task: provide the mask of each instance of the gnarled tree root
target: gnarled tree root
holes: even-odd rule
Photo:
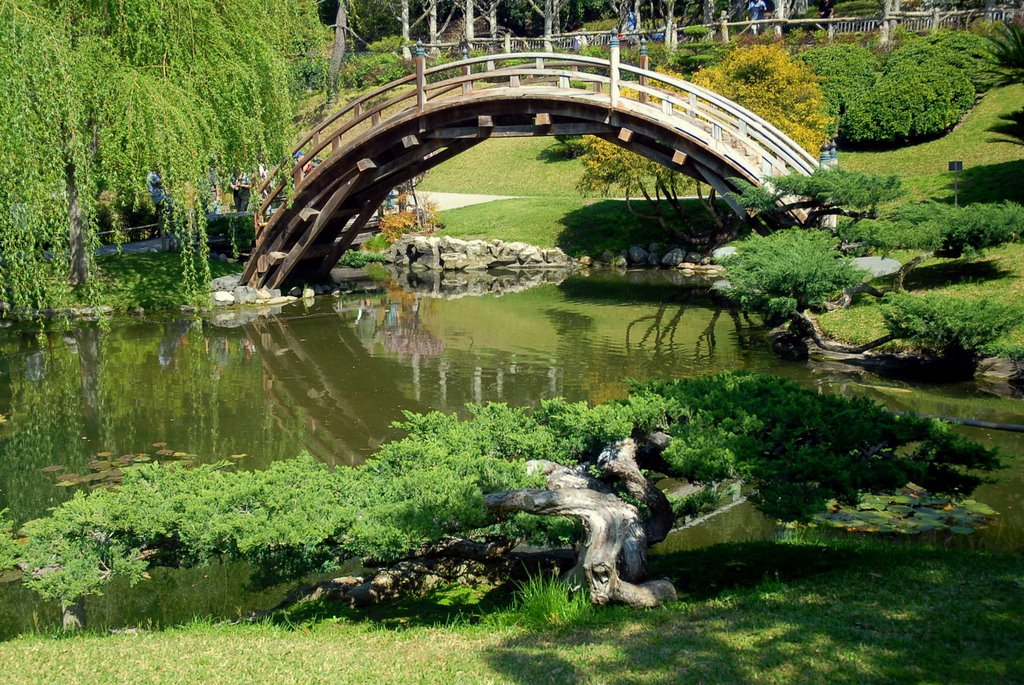
[[[531,462],[530,466],[547,476],[547,489],[529,489],[485,495],[485,505],[498,513],[525,512],[540,515],[575,517],[582,522],[585,533],[578,565],[587,581],[592,601],[596,604],[624,603],[636,607],[651,607],[676,598],[675,587],[667,580],[640,582],[646,575],[648,539],[644,522],[637,508],[608,491],[607,487],[578,468],[571,468],[548,462]],[[654,488],[640,473],[635,461],[636,444],[631,439],[613,444],[603,452],[598,465],[608,473],[619,477],[633,496],[653,503],[660,510],[663,505],[656,500],[664,495],[649,491]],[[656,525],[659,535],[662,524]]]

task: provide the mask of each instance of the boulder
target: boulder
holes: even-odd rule
[[[580,257],[578,261],[581,266],[586,267],[590,267],[593,261],[591,257],[587,255],[583,255],[585,256]]]
[[[694,264],[700,264],[703,256],[699,253],[690,251],[692,252],[687,252],[684,261]]]
[[[661,261],[662,266],[673,268],[685,261],[685,252],[679,248],[675,248],[664,255]]]
[[[627,257],[630,264],[641,266],[646,266],[649,256],[649,252],[639,245],[634,245],[629,248]]]
[[[543,259],[547,264],[556,265],[565,265],[569,263],[569,258],[560,248],[550,248],[542,250]]]
[[[727,245],[716,249],[713,251],[712,256],[714,260],[721,260],[736,254],[737,250],[736,246]]]
[[[245,286],[238,286],[231,291],[237,304],[250,304],[255,302],[259,299],[259,291],[253,288]],[[267,299],[269,299],[269,293]]]
[[[661,261],[662,255],[657,252],[651,252],[648,254],[647,267],[657,267],[661,265]]]
[[[215,306],[226,306],[235,304],[236,300],[232,293],[225,291],[215,291],[212,296],[212,301]]]
[[[314,289],[307,286],[303,289],[301,294],[303,299],[312,299],[317,295]]]

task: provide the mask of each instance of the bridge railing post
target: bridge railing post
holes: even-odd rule
[[[422,41],[417,41],[415,64],[416,74],[417,108],[421,112],[425,109],[426,101],[426,88],[425,67],[426,63],[424,47]]]
[[[620,97],[619,86],[620,71],[619,67],[620,63],[620,44],[618,30],[612,29],[609,42],[610,50],[610,103],[613,108],[617,106]]]
[[[646,38],[641,38],[640,47],[639,67],[644,70],[649,70],[649,58]],[[647,104],[648,100],[648,96],[646,92],[641,92],[639,96],[640,102],[643,104]],[[648,80],[646,76],[641,75],[639,78],[639,86],[647,86]]]

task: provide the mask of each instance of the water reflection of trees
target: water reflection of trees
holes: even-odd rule
[[[68,497],[71,492],[54,486],[55,477],[41,470],[52,465],[63,465],[69,472],[84,473],[97,452],[110,452],[116,455],[154,451],[153,442],[165,442],[174,448],[214,460],[242,451],[264,456],[266,461],[290,455],[293,449],[266,418],[257,376],[252,375],[253,350],[240,335],[187,321],[171,321],[163,323],[135,323],[104,331],[97,328],[80,328],[67,335],[51,334],[40,338],[27,332],[0,361],[8,384],[0,411],[11,417],[0,433],[0,507],[9,507],[19,520],[38,515]]]

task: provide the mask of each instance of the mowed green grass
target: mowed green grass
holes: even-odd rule
[[[424,625],[413,615],[405,628],[344,615],[289,624],[244,626],[195,625],[145,633],[70,637],[29,636],[0,644],[4,683],[89,683],[362,683],[755,683],[1024,683],[1024,556],[925,549],[910,545],[775,543],[725,545],[655,558],[656,572],[670,576],[687,595],[660,609],[600,608],[578,622],[531,630],[455,616],[448,624]]]
[[[98,271],[93,283],[99,303],[121,311],[140,306],[146,309],[161,309],[176,308],[190,299],[184,291],[181,257],[178,253],[143,253],[99,257],[96,261]],[[241,265],[210,260],[211,277],[215,278],[241,271]]]
[[[907,291],[916,294],[933,293],[966,300],[986,299],[1021,308],[1020,324],[997,342],[1012,345],[1024,345],[1024,244],[1014,243],[984,251],[984,256],[974,260],[933,259],[926,261],[912,271],[906,282]],[[852,307],[823,314],[819,319],[823,329],[830,337],[857,344],[864,344],[886,333],[878,299],[860,294]],[[881,284],[887,285],[892,277],[880,280]],[[904,261],[912,256],[900,254],[899,258]]]
[[[529,138],[499,138],[486,141],[441,164],[429,172],[419,187],[428,191],[513,196],[544,197],[583,197],[577,187],[582,171],[582,162],[578,159],[565,159],[550,148],[557,142],[551,137],[533,137]]]
[[[988,131],[1003,116],[1024,107],[1024,84],[991,90],[977,105],[956,129],[939,139],[886,151],[854,152],[840,152],[840,164],[844,169],[883,174],[896,174],[903,178],[913,200],[931,199],[951,202],[953,198],[953,174],[948,171],[948,161],[964,161],[964,170],[961,176],[960,202],[964,203],[1009,200],[1024,202],[1024,146],[994,141],[998,136]]]
[[[656,220],[631,213],[626,201],[568,197],[564,198],[529,198],[495,201],[443,212],[441,216],[445,234],[462,239],[497,239],[525,242],[543,247],[559,247],[572,256],[598,256],[607,250],[617,253],[632,244],[676,243],[660,226]],[[706,225],[710,220],[704,208],[696,200],[683,200],[690,218],[698,226]],[[652,213],[649,204],[642,200],[632,202],[634,211],[644,216]],[[664,211],[670,215],[671,209],[666,207]]]

